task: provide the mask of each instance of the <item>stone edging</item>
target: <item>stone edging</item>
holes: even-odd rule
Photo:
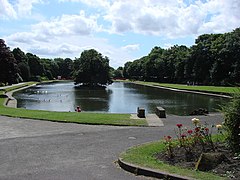
[[[123,158],[119,158],[118,160],[118,164],[119,164],[121,168],[127,171],[135,174],[136,175],[142,175],[146,176],[151,177],[162,179],[177,180],[194,180],[191,178],[174,174],[172,174],[165,172],[153,169],[142,167],[129,163],[126,162],[121,159]]]
[[[12,96],[14,92],[21,90],[26,89],[30,87],[37,85],[35,84],[31,85],[30,85],[19,88],[12,91],[7,92],[5,93],[6,97],[6,99],[4,103],[4,105],[8,107],[17,108],[17,100]]]

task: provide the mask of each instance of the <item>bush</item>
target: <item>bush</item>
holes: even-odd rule
[[[225,120],[224,125],[227,131],[227,136],[226,134],[227,141],[231,149],[235,152],[240,152],[240,92],[239,92],[234,95],[232,100],[228,103],[223,106],[221,111],[223,112]]]

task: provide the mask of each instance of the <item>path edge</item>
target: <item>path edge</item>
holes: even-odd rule
[[[141,167],[137,165],[126,162],[121,158],[119,156],[118,161],[118,163],[121,168],[136,175],[141,175],[151,177],[162,179],[177,180],[193,180],[195,179],[184,176],[182,176],[175,174],[173,174],[161,171],[154,169],[147,168],[145,167]]]

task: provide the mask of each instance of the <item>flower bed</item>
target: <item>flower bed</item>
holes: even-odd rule
[[[176,125],[177,129],[175,129],[177,140],[173,140],[172,136],[165,136],[165,147],[166,151],[158,153],[156,156],[157,159],[169,164],[183,167],[197,170],[213,172],[219,175],[229,177],[233,179],[238,179],[240,176],[240,155],[233,152],[227,145],[224,141],[223,125],[219,124],[210,126],[206,123],[202,125],[199,119],[193,117],[192,122],[194,124],[194,128],[185,128],[182,123]],[[216,128],[218,135],[213,138],[212,136],[212,132],[214,128]]]

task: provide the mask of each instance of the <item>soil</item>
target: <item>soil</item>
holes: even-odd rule
[[[220,153],[224,154],[226,158],[222,162],[212,169],[208,171],[216,174],[220,176],[228,177],[230,179],[236,180],[240,180],[240,155],[238,156],[231,151],[225,144],[221,143],[215,143],[214,146],[214,152],[213,149],[209,147],[205,147],[205,148],[204,152],[208,152]],[[202,146],[198,145],[191,149],[191,153],[186,156],[186,150],[182,147],[174,147],[173,149],[173,153],[174,157],[170,158],[167,153],[168,152],[163,152],[156,154],[156,158],[159,160],[172,165],[176,166],[180,166],[184,168],[195,169],[196,163],[201,155],[202,153]]]

